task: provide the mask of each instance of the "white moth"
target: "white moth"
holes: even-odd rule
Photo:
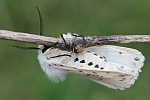
[[[48,48],[45,52],[41,52],[44,47],[43,45],[39,45],[40,50],[38,52],[38,59],[43,70],[52,82],[56,82],[63,81],[66,77],[67,73],[73,73],[82,75],[97,83],[101,84],[110,88],[124,90],[125,88],[129,88],[130,86],[134,84],[135,81],[138,77],[142,67],[145,64],[143,63],[145,59],[143,55],[137,50],[129,48],[116,46],[109,45],[97,46],[89,47],[84,49],[83,52],[79,53],[75,53],[58,49],[59,48],[52,48],[54,47]],[[70,34],[66,34],[68,35],[63,34],[64,38],[72,38],[74,37]],[[58,56],[60,55],[71,55],[69,56]]]

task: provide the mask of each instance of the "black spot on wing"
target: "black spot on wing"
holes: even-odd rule
[[[76,58],[75,57],[74,62],[76,62],[80,59]]]
[[[124,75],[119,75],[117,76],[123,77],[127,76],[127,74],[122,74]]]
[[[99,78],[99,80],[102,80],[102,78]]]
[[[136,56],[135,60],[138,61],[141,59],[137,57]]]
[[[92,52],[88,51],[86,52],[90,53]]]
[[[119,75],[117,76],[123,77],[126,75]]]
[[[109,72],[105,72],[108,74],[109,74]]]
[[[104,59],[105,63],[106,61],[107,63],[106,58],[105,56],[100,56],[100,59]]]
[[[96,72],[92,72],[95,74],[96,74]]]
[[[102,59],[104,58],[100,56],[100,59]]]
[[[74,67],[72,68],[76,69],[78,68]]]
[[[89,76],[91,74],[87,74],[84,76]]]
[[[94,64],[91,62],[89,62],[88,65],[91,66]]]
[[[85,60],[81,60],[80,63],[85,63]]]
[[[99,68],[102,70],[105,68],[103,67]]]
[[[95,56],[99,56],[95,53],[94,54]]]
[[[119,66],[122,68],[124,68],[124,66]]]
[[[98,63],[96,66],[95,64],[95,68],[99,68],[99,67]]]
[[[119,52],[119,54],[122,54],[122,52]]]
[[[107,59],[105,58],[107,57],[103,56],[104,59]]]

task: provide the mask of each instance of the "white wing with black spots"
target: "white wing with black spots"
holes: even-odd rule
[[[98,55],[105,56],[106,59],[108,63],[115,66],[119,69],[123,71],[125,71],[133,74],[136,73],[134,74],[141,72],[141,69],[139,68],[142,68],[144,64],[144,60],[145,60],[144,56],[137,50],[129,48],[116,46],[106,45],[102,46],[96,46],[87,48],[86,50],[88,50],[92,52],[96,52]]]
[[[87,77],[93,81],[103,85],[111,88],[116,89],[124,90],[125,88],[129,88],[130,86],[134,84],[135,81],[139,75],[139,71],[140,72],[143,65],[144,59],[145,59],[143,55],[138,51],[137,50],[123,47],[105,45],[103,46],[96,46],[83,49],[85,50],[81,53],[74,53],[57,49],[48,49],[46,52],[42,53],[39,50],[39,54],[38,58],[43,70],[44,70],[47,75],[52,81],[56,81],[56,82],[64,80],[66,75],[68,72],[82,75]],[[60,55],[65,55],[63,54],[67,54],[71,56],[62,56],[54,58],[52,58],[52,57]]]
[[[138,51],[137,50],[123,47],[113,46],[106,45],[102,46],[98,46],[87,48],[81,53],[77,54],[72,54],[72,57],[67,59],[62,60],[61,64],[65,67],[65,70],[67,70],[73,73],[80,74],[85,76],[96,82],[109,87],[111,88],[123,90],[126,88],[129,88],[135,81],[139,75],[139,72],[141,72],[141,69],[140,69],[143,65],[144,59],[145,59],[143,55]]]

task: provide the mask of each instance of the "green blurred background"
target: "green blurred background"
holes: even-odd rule
[[[95,35],[99,36],[106,35],[135,35],[150,34],[150,0],[0,0],[0,29],[15,31],[25,32],[35,34],[39,34],[39,19],[37,11],[35,5],[39,7],[42,13],[44,22],[44,32],[45,36],[59,37],[60,34],[69,32],[73,32],[84,35]],[[145,64],[141,71],[143,71],[138,79],[132,87],[123,91],[110,89],[106,87],[93,82],[79,75],[70,74],[66,80],[58,84],[53,84],[45,75],[41,69],[37,59],[37,52],[32,50],[30,51],[25,51],[8,46],[10,44],[25,46],[38,46],[36,45],[12,41],[0,40],[0,100],[121,100],[141,100],[145,99],[146,100],[150,99],[150,58],[150,44],[146,43],[132,44],[122,44],[121,46],[131,47],[140,50],[146,58]]]

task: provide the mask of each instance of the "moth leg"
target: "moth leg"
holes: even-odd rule
[[[86,41],[83,35],[72,34],[72,36],[78,37],[82,37],[82,38],[84,42],[84,45]]]
[[[39,14],[40,24],[40,35],[43,35],[43,21],[41,13],[37,6],[36,7],[36,8]],[[8,45],[10,46],[24,50],[39,50],[41,48],[33,47],[25,47],[13,45]]]
[[[55,58],[64,56],[68,56],[71,57],[71,55],[67,54],[62,54],[64,55],[59,55],[51,57],[49,58]]]
[[[61,35],[60,35],[64,42],[66,47],[70,49],[69,43],[68,45],[65,39],[64,38],[62,33]]]
[[[54,43],[48,46],[44,45],[44,49],[43,47],[42,52],[43,53],[48,49],[54,47],[59,43],[57,42],[55,43]]]
[[[33,47],[25,47],[13,45],[8,45],[19,49],[26,50],[39,50],[41,48]]]

